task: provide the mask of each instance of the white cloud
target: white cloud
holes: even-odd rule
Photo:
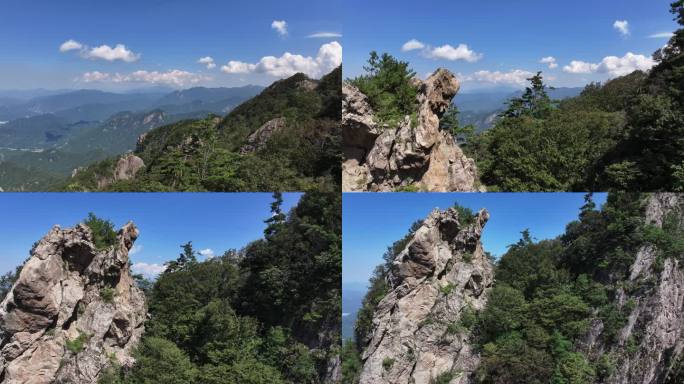
[[[575,74],[604,73],[608,74],[612,77],[622,76],[631,73],[636,70],[646,71],[652,68],[656,63],[652,58],[643,55],[639,55],[629,52],[622,57],[612,56],[608,56],[602,59],[601,63],[592,63],[574,60],[568,65],[563,67],[564,72]]]
[[[205,65],[207,69],[212,69],[216,67],[216,65],[213,58],[209,56],[208,56],[200,58],[197,62]]]
[[[271,25],[271,28],[276,30],[280,36],[284,36],[288,34],[287,26],[287,22],[283,20],[274,20]]]
[[[317,32],[319,33],[314,33],[307,36],[307,38],[338,38],[342,37],[342,33],[330,32]]]
[[[142,262],[140,263],[134,263],[131,267],[134,273],[143,275],[149,278],[153,278],[165,271],[166,267],[165,265],[155,264],[151,264]]]
[[[287,77],[299,72],[305,73],[309,76],[316,78],[320,77],[338,66],[342,63],[342,47],[338,42],[334,41],[320,46],[316,57],[298,55],[287,52],[280,57],[270,56],[263,57],[255,64],[238,61],[229,61],[227,65],[222,66],[221,70],[226,73],[233,74],[259,73],[282,78]]]
[[[208,248],[207,249],[203,249],[199,251],[199,254],[207,258],[213,258],[215,255],[214,251],[212,249]]]
[[[569,65],[563,66],[563,71],[567,73],[578,74],[585,74],[597,72],[596,71],[599,65],[577,60],[572,60]]]
[[[555,58],[551,56],[547,56],[549,57],[545,57],[540,60],[540,63],[544,64],[548,64],[548,67],[551,69],[557,68],[559,66],[558,65]]]
[[[401,50],[405,52],[413,50],[422,49],[426,46],[421,42],[415,39],[412,39],[403,44]]]
[[[486,70],[478,71],[468,76],[463,76],[463,81],[468,81],[483,82],[495,84],[524,85],[527,83],[527,79],[535,75],[534,73],[524,70],[516,69],[507,72],[495,71],[494,72]]]
[[[133,246],[129,251],[129,255],[134,255],[139,253],[143,250],[143,246],[141,245],[133,245]]]
[[[242,74],[249,73],[255,71],[256,65],[238,61],[229,61],[227,64],[222,66],[221,69],[223,72],[231,74]]]
[[[648,37],[651,38],[670,38],[675,35],[671,32],[660,32],[662,33],[657,33],[649,35]]]
[[[630,34],[628,21],[624,20],[616,20],[613,25],[613,28],[619,31],[622,36],[627,36]]]
[[[59,48],[60,52],[67,52],[73,50],[79,50],[83,48],[82,44],[72,39],[65,41]]]
[[[137,82],[157,84],[162,84],[179,87],[197,83],[203,80],[208,80],[211,78],[194,73],[180,70],[171,70],[164,72],[140,70],[129,74],[109,73],[96,71],[84,73],[79,80],[86,82],[109,82],[116,83]]]
[[[118,44],[113,48],[108,45],[103,45],[96,47],[90,47],[74,40],[68,40],[60,46],[59,50],[63,53],[76,50],[79,51],[79,55],[84,58],[95,60],[102,59],[100,60],[113,61],[120,60],[126,62],[133,62],[138,61],[141,55],[130,50],[123,44]]]
[[[140,54],[133,53],[131,50],[127,49],[125,45],[121,44],[118,44],[113,48],[107,45],[102,45],[91,49],[84,52],[85,57],[92,59],[102,59],[108,61],[112,61],[121,60],[125,62],[135,62],[140,58]]]
[[[427,47],[423,52],[426,57],[434,59],[444,59],[452,61],[463,60],[471,63],[480,60],[483,55],[475,52],[469,48],[466,44],[459,44],[457,48],[447,44],[435,48]]]

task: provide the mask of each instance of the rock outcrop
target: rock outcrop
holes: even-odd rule
[[[268,121],[255,131],[248,136],[246,144],[241,147],[240,154],[246,154],[255,152],[263,148],[272,136],[277,133],[282,131],[286,125],[286,119],[283,117],[279,117]]]
[[[474,160],[466,157],[455,141],[452,135],[439,129],[439,120],[446,110],[460,87],[456,77],[446,69],[438,69],[424,81],[413,79],[418,89],[417,100],[417,118],[414,122],[408,115],[395,127],[382,126],[375,117],[366,97],[355,87],[347,83],[343,84],[343,106],[342,119],[345,162],[343,164],[343,191],[391,191],[401,188],[411,187],[426,191],[479,191],[477,171]]]
[[[438,377],[451,376],[450,384],[468,383],[479,362],[479,356],[473,349],[465,319],[485,307],[487,293],[493,282],[493,265],[483,250],[480,238],[484,226],[489,217],[487,210],[482,210],[471,218],[459,217],[459,210],[451,208],[446,211],[434,210],[424,221],[403,250],[394,259],[388,279],[390,290],[377,306],[373,319],[372,334],[362,356],[363,366],[360,382],[366,384],[399,384],[428,383]]]
[[[645,245],[638,251],[634,262],[630,269],[630,277],[617,290],[616,305],[624,310],[628,304],[633,308],[629,314],[627,324],[619,331],[616,342],[607,343],[599,337],[604,326],[599,319],[593,323],[584,343],[584,350],[591,356],[608,355],[614,362],[615,370],[604,382],[610,384],[638,384],[673,383],[682,381],[672,381],[673,368],[679,364],[680,371],[684,365],[684,269],[677,257],[671,257],[658,260],[659,249],[651,245]],[[681,228],[684,223],[684,194],[658,193],[648,197],[645,213],[646,222],[661,227],[667,218],[674,219]],[[655,267],[658,262],[662,262],[661,267]]]
[[[118,161],[114,171],[114,180],[117,181],[125,180],[129,180],[135,177],[138,172],[145,167],[144,161],[139,157],[132,154],[128,154],[121,157]]]
[[[65,229],[56,226],[35,245],[14,286],[0,305],[0,384],[30,383],[35,384],[61,383],[78,384],[94,384],[102,371],[113,364],[130,367],[135,363],[130,354],[143,335],[146,310],[144,293],[139,290],[130,274],[128,253],[139,234],[137,228],[130,222],[120,230],[114,245],[105,250],[98,250],[93,243],[93,236],[90,229],[83,225]]]

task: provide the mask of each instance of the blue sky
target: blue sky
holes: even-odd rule
[[[531,0],[519,1],[501,0],[479,1],[447,0],[418,2],[403,0],[393,1],[391,6],[384,2],[347,0],[343,9],[345,30],[345,77],[352,77],[360,74],[370,51],[387,52],[410,63],[421,77],[441,66],[460,74],[464,91],[490,87],[521,87],[529,73],[542,70],[553,86],[581,86],[590,81],[602,81],[637,68],[647,68],[653,64],[649,60],[654,51],[666,44],[668,37],[651,37],[674,31],[677,26],[669,12],[669,0],[631,0],[609,1],[582,0],[568,1]],[[402,50],[403,45],[414,39],[421,43],[407,46],[413,50]],[[546,63],[539,62],[546,57]]]
[[[113,221],[117,230],[131,219],[141,232],[131,257],[135,271],[156,271],[166,261],[177,258],[181,245],[191,240],[197,251],[205,250],[204,255],[214,254],[219,255],[229,249],[239,249],[251,242],[263,237],[264,220],[270,216],[270,205],[273,196],[268,193],[157,193],[140,194],[120,193],[2,193],[0,197],[0,210],[3,214],[0,224],[0,274],[10,270],[27,258],[32,244],[41,238],[56,224],[67,227],[77,224],[90,212]],[[297,193],[285,193],[283,207],[287,211],[295,205],[302,195]]]
[[[196,85],[219,86],[236,86],[248,84],[268,84],[297,70],[302,70],[315,77],[333,65],[330,61],[341,60],[341,44],[341,0],[324,1],[302,0],[283,1],[271,0],[232,1],[216,0],[189,1],[185,0],[120,0],[114,1],[92,0],[1,0],[0,5],[0,87],[4,89],[59,88],[89,88],[122,89],[159,85],[181,87]],[[211,69],[197,60],[210,56],[215,66]],[[234,65],[227,74],[221,70],[231,60],[245,65]],[[257,65],[264,56],[274,56],[277,60]],[[319,50],[323,46],[328,47],[320,57]],[[61,46],[69,40],[79,43]],[[123,44],[123,49],[116,51],[117,44]],[[288,51],[292,56],[282,57]]]
[[[444,210],[456,202],[475,211],[485,207],[490,213],[490,219],[486,225],[482,237],[484,249],[496,256],[500,256],[507,250],[507,246],[518,241],[522,230],[529,228],[533,237],[538,240],[554,238],[564,232],[566,226],[570,221],[575,220],[584,201],[582,193],[375,193],[348,193],[343,195],[343,285],[364,286],[376,265],[382,263],[382,255],[388,246],[405,235],[413,221],[425,218],[436,206]],[[594,194],[594,200],[600,207],[605,201],[607,194]]]

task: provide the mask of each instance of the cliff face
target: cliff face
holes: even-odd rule
[[[448,376],[451,384],[469,383],[468,377],[477,367],[479,359],[470,342],[467,318],[485,307],[487,292],[493,281],[493,269],[491,261],[485,256],[480,239],[483,228],[490,215],[485,209],[469,220],[459,216],[459,212],[452,208],[446,211],[433,211],[426,219],[405,248],[393,261],[389,279],[390,290],[378,305],[373,318],[373,329],[370,341],[364,350],[361,383],[367,384],[386,383],[406,384],[413,383],[429,383],[431,379]]]
[[[90,229],[83,225],[65,229],[56,226],[35,245],[14,286],[0,306],[0,384],[27,383],[74,383],[78,384],[95,383],[102,370],[116,363],[126,367],[134,365],[131,353],[143,334],[146,309],[144,293],[139,290],[130,274],[128,253],[138,235],[136,227],[130,222],[119,231],[115,245],[105,250],[96,250]]]
[[[352,85],[343,83],[342,123],[345,161],[343,165],[343,191],[390,191],[403,187],[413,187],[427,191],[477,191],[477,172],[474,161],[466,157],[450,134],[439,130],[439,120],[460,88],[458,81],[452,73],[444,69],[439,69],[424,81],[414,79],[418,88],[417,101],[418,109],[417,118],[414,123],[408,115],[395,127],[383,127],[379,125],[365,95]]]
[[[657,257],[661,250],[651,245],[646,245],[640,248],[630,269],[630,276],[623,284],[626,288],[618,289],[616,300],[618,305],[623,308],[629,303],[633,308],[628,317],[628,322],[620,331],[616,342],[609,344],[602,343],[599,338],[603,325],[600,321],[594,322],[588,334],[584,346],[590,355],[609,354],[614,360],[616,369],[605,383],[636,384],[649,384],[681,381],[671,381],[677,361],[681,364],[684,341],[684,272],[680,261],[673,257]],[[674,220],[681,229],[684,219],[684,196],[670,193],[658,193],[648,197],[645,215],[646,222],[662,227],[666,220]]]

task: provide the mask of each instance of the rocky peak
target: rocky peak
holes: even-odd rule
[[[452,208],[445,211],[434,210],[425,220],[402,251],[393,260],[388,280],[391,289],[379,303],[373,317],[373,327],[369,342],[364,350],[361,382],[365,384],[391,383],[395,384],[428,383],[440,376],[449,375],[451,384],[468,383],[470,374],[477,368],[479,357],[470,342],[470,333],[464,318],[485,307],[487,294],[493,282],[493,267],[482,247],[480,236],[489,216],[487,210],[481,210],[472,218],[459,217],[459,210]]]
[[[614,362],[615,370],[604,382],[611,384],[625,383],[636,384],[674,383],[670,376],[677,363],[682,364],[684,353],[684,269],[680,263],[681,256],[663,258],[658,249],[652,245],[646,244],[637,251],[636,258],[630,268],[630,276],[616,291],[615,304],[624,311],[628,311],[627,323],[619,332],[614,342],[609,343],[599,337],[604,327],[599,319],[592,324],[581,348],[591,356],[609,355]],[[670,193],[655,193],[647,198],[645,210],[645,222],[662,227],[667,217],[674,217],[681,229],[684,218],[684,199],[681,195]],[[657,262],[663,263],[660,268],[653,268]]]
[[[115,363],[127,368],[133,365],[132,350],[138,343],[143,333],[146,307],[144,294],[137,287],[131,275],[128,254],[138,236],[138,229],[129,222],[119,232],[115,244],[101,251],[95,247],[90,229],[84,225],[63,229],[57,225],[35,245],[14,286],[0,305],[0,384],[26,383],[41,384],[55,383],[88,384],[96,383],[99,373]]]
[[[241,147],[240,152],[242,154],[247,154],[255,152],[263,148],[274,134],[282,131],[286,125],[286,119],[283,117],[279,117],[268,121],[247,137],[247,143]]]
[[[418,108],[416,122],[407,116],[395,126],[379,126],[365,95],[350,84],[343,84],[343,108],[342,119],[345,161],[343,165],[343,191],[389,191],[409,187],[430,191],[474,191],[478,189],[476,185],[477,173],[474,161],[466,157],[458,146],[451,134],[439,130],[439,120],[460,88],[459,82],[453,74],[445,69],[438,69],[424,81],[413,79],[413,83],[418,89],[416,101]]]

